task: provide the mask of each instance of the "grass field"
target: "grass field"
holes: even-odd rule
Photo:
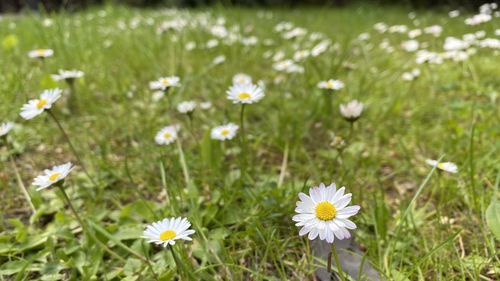
[[[2,213],[0,221],[0,280],[171,280],[177,277],[183,280],[315,280],[313,258],[308,237],[301,237],[293,219],[299,192],[307,193],[310,187],[334,182],[352,192],[352,203],[362,208],[352,219],[358,228],[350,231],[365,251],[367,261],[388,280],[497,280],[500,276],[499,244],[493,233],[499,228],[500,208],[498,202],[500,117],[499,112],[500,67],[499,18],[477,25],[466,25],[467,13],[451,18],[447,12],[418,11],[412,14],[400,7],[353,6],[340,9],[305,8],[290,10],[271,9],[149,10],[109,7],[70,14],[3,16],[0,22],[0,96],[0,122],[14,121],[14,128],[0,140],[0,185]],[[146,225],[165,217],[188,217],[196,234],[168,249],[148,243],[142,236]],[[244,107],[244,131],[241,125],[242,106],[227,100],[226,93],[236,73],[246,73],[264,89],[264,99]],[[71,161],[76,167],[66,178],[63,186],[85,227],[76,219],[62,193],[55,185],[39,191],[30,183],[47,168]],[[19,116],[20,109],[28,100],[37,98],[43,90],[58,87],[66,91],[50,110],[28,121]],[[149,89],[149,82],[172,74],[180,78],[180,87],[172,87],[163,98]],[[210,138],[210,128],[229,122],[240,125],[236,138],[222,142]],[[343,119],[338,106],[356,98],[364,104],[363,114],[352,124]],[[168,145],[157,145],[154,137],[161,128],[179,123],[179,140]],[[71,84],[51,78],[60,69],[79,69],[86,74]],[[212,104],[209,109],[198,108],[190,115],[177,112],[178,103],[189,100]],[[447,173],[425,163],[427,158],[456,163],[459,173]],[[446,37],[464,38],[468,45],[453,53],[443,50]],[[336,92],[319,89],[317,83],[330,79],[340,79],[346,86]],[[52,48],[55,55],[43,59],[29,58],[28,51],[39,48]],[[426,54],[412,49],[408,32],[414,29],[418,48],[438,53]],[[322,41],[326,47],[323,53],[311,55],[301,51],[310,51]],[[52,116],[57,118],[74,146],[74,153]],[[34,206],[22,192],[24,185]],[[282,62],[287,59],[296,60],[292,66]],[[418,78],[409,74],[418,68]]]

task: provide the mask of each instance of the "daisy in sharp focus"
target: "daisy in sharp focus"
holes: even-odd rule
[[[64,70],[60,69],[57,74],[50,75],[54,81],[59,81],[64,80],[70,82],[74,81],[75,79],[80,78],[84,76],[84,72],[77,70]]]
[[[170,125],[172,126],[167,126],[163,128],[156,134],[155,139],[156,143],[160,145],[165,145],[169,144],[173,142],[177,139],[177,134],[179,129],[180,129],[179,125]]]
[[[143,238],[149,239],[148,243],[154,243],[158,245],[161,245],[166,248],[169,245],[174,245],[176,241],[180,239],[189,241],[193,240],[189,236],[195,233],[195,231],[190,229],[191,223],[185,218],[175,218],[166,218],[160,221],[151,224],[147,226],[143,233]]]
[[[40,95],[39,99],[35,99],[31,100],[27,103],[22,106],[20,114],[24,119],[28,120],[33,118],[40,114],[45,110],[51,108],[53,103],[57,101],[61,96],[62,90],[57,88],[53,89],[45,90]]]
[[[345,86],[343,82],[339,80],[329,79],[331,80],[326,81],[322,81],[318,83],[317,87],[321,89],[330,90],[339,90],[343,88]]]
[[[302,227],[299,232],[300,237],[308,234],[308,240],[314,240],[318,235],[321,240],[325,240],[329,243],[333,243],[335,237],[340,240],[352,237],[348,229],[356,229],[356,225],[348,218],[357,214],[360,209],[358,205],[347,206],[351,200],[352,194],[344,194],[345,187],[336,190],[336,184],[334,183],[326,187],[322,182],[319,187],[314,187],[310,189],[309,194],[299,193],[300,201],[297,202],[297,206],[295,210],[298,214],[293,217],[293,221],[297,222],[296,226]]]
[[[437,160],[427,159],[425,162],[429,165],[437,168],[440,170],[442,170],[451,173],[457,173],[458,171],[457,165],[451,162],[438,162]]]
[[[251,84],[236,84],[231,86],[226,93],[227,93],[227,98],[235,104],[249,104],[254,103],[260,101],[264,97],[264,93],[261,87],[250,83]]]
[[[54,52],[52,49],[37,49],[29,52],[28,55],[31,58],[39,58],[43,59],[44,58],[53,56]]]
[[[180,85],[180,78],[176,76],[172,76],[168,77],[162,77],[155,81],[151,81],[149,84],[150,89],[153,90],[160,90],[164,91],[171,87],[179,87]]]
[[[37,191],[44,189],[59,181],[63,180],[71,171],[75,167],[69,162],[62,165],[55,166],[51,169],[45,169],[42,175],[37,176],[33,181],[32,185],[37,186]]]
[[[0,137],[7,135],[11,129],[12,129],[14,124],[11,122],[4,122],[0,124]]]
[[[229,140],[235,137],[236,134],[239,128],[239,126],[233,123],[229,123],[221,126],[215,127],[211,130],[211,138],[214,139],[222,141]]]
[[[356,100],[354,100],[346,104],[341,104],[340,106],[340,110],[342,117],[348,121],[353,122],[357,120],[361,115],[363,110],[364,104]]]

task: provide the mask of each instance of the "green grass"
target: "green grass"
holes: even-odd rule
[[[415,65],[414,54],[405,52],[398,46],[408,36],[399,34],[380,34],[371,27],[377,22],[412,25],[405,9],[369,6],[356,6],[340,9],[320,9],[270,10],[271,18],[257,17],[259,10],[241,9],[183,10],[169,12],[106,7],[106,15],[101,17],[97,9],[74,14],[5,16],[0,22],[1,53],[0,58],[0,120],[16,121],[17,126],[0,148],[0,179],[2,214],[0,221],[0,280],[152,280],[147,264],[123,249],[119,243],[152,260],[154,271],[167,281],[180,271],[184,277],[191,267],[197,280],[311,280],[315,269],[308,239],[299,236],[292,220],[297,194],[321,183],[335,182],[354,194],[352,202],[362,207],[356,218],[355,240],[365,248],[368,261],[390,280],[493,280],[499,276],[498,242],[486,225],[484,214],[493,196],[499,165],[499,130],[498,95],[500,71],[497,51],[481,48],[465,62],[446,61],[441,65]],[[222,144],[209,139],[210,128],[228,121],[239,123],[239,108],[224,97],[233,75],[242,71],[266,83],[265,99],[246,107],[247,176],[240,185],[239,172],[241,147],[237,138]],[[18,116],[21,105],[48,87],[68,88],[49,79],[59,69],[80,69],[86,76],[76,82],[77,111],[70,112],[66,97],[57,102],[53,109],[75,145],[97,187],[86,176],[57,127],[46,113],[26,122]],[[281,74],[272,69],[273,60],[262,57],[266,51],[284,50],[290,59],[295,42],[303,49],[313,46],[308,40],[285,41],[272,28],[283,20],[310,31],[325,33],[339,47],[302,63],[305,74]],[[110,256],[83,232],[55,187],[40,191],[28,187],[37,211],[33,216],[19,188],[15,166],[25,186],[45,169],[71,160],[79,167],[68,176],[66,189],[80,215],[95,224],[96,235],[126,261]],[[225,18],[227,27],[238,25],[261,40],[257,46],[223,45],[207,50],[199,47],[213,37],[200,25],[159,35],[155,32],[161,21],[181,17],[195,24],[203,15],[212,25],[217,17]],[[192,243],[177,243],[175,249],[186,266],[177,270],[171,254],[140,239],[145,224],[170,216],[187,216],[197,232]],[[440,51],[444,38],[482,30],[492,38],[498,19],[475,28],[463,24],[465,15],[452,19],[443,13],[417,12],[420,28],[438,23],[445,29],[439,39],[425,34],[417,39],[428,42],[432,49]],[[160,147],[153,142],[156,131],[173,122],[182,125],[180,137],[192,183],[186,184],[175,144]],[[167,75],[180,75],[182,85],[159,102],[152,101],[148,82]],[[349,124],[340,117],[338,106],[356,98],[367,107],[351,134]],[[331,78],[344,80],[346,88],[334,94],[332,112],[323,111],[325,100],[316,83]],[[178,101],[191,100],[213,102],[212,110],[195,112],[191,128],[186,116],[174,110]],[[424,159],[441,157],[458,165],[458,175],[432,173]],[[56,54],[42,62],[27,58],[27,51],[37,48],[53,48]],[[423,74],[413,82],[402,81],[401,74],[417,66]],[[331,145],[334,134],[347,140],[342,153]],[[390,55],[377,46],[387,37],[396,50]],[[370,32],[371,38],[363,44],[355,41],[361,32]],[[139,27],[119,29],[120,21],[128,25],[137,18]],[[226,55],[225,63],[213,66],[212,61],[217,55]],[[187,52],[183,45],[195,40],[199,48]],[[274,39],[273,46],[263,46],[263,39]],[[43,27],[45,17],[53,20],[53,26]],[[279,85],[272,82],[279,74],[285,78]],[[454,220],[453,224],[442,224],[442,216]]]

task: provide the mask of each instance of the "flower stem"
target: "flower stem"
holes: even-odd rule
[[[242,104],[240,114],[240,119],[241,135],[240,139],[241,145],[241,157],[240,162],[241,160],[240,174],[241,172],[240,179],[240,184],[243,185],[243,180],[246,174],[246,140],[245,129],[244,118],[245,104]]]
[[[338,274],[341,280],[343,281],[347,281],[347,279],[345,276],[340,264],[339,258],[337,253],[335,243],[332,243],[332,248],[331,255],[332,253],[335,260],[335,262],[338,272]]]
[[[196,280],[196,279],[191,270],[187,270],[182,262],[176,254],[174,250],[172,245],[171,245],[169,246],[168,246],[171,252],[173,257],[176,264],[177,270],[180,276],[181,274],[182,276],[181,272],[185,272],[189,276],[189,280]]]
[[[48,113],[55,122],[62,133],[72,152],[86,175],[90,180],[95,187],[98,187],[97,183],[94,180],[90,175],[87,170],[84,164],[76,150],[71,141],[68,134],[66,132],[57,118],[53,112],[50,109],[46,111],[48,112]]]
[[[183,151],[179,138],[177,138],[176,141],[179,154],[179,158],[183,172],[183,173],[185,180],[187,186],[189,186],[191,181],[190,178],[188,169],[187,165]]]
[[[31,197],[24,184],[17,169],[16,163],[14,161],[12,157],[13,156],[9,156],[10,160],[16,176],[17,182],[18,180],[18,185],[20,188],[25,198],[33,212],[33,214],[36,213],[36,209],[32,202],[32,201]]]
[[[126,260],[109,248],[102,242],[97,238],[93,232],[88,229],[86,225],[78,214],[71,201],[69,197],[65,191],[62,185],[62,183],[58,184],[57,185],[57,186],[62,193],[65,200],[73,214],[82,228],[83,231],[90,236],[92,240],[93,240],[107,252],[116,258],[123,262],[126,262]]]

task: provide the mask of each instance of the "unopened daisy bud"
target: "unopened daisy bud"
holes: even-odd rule
[[[195,109],[197,105],[195,101],[185,101],[178,104],[177,109],[180,113],[184,114],[188,114],[192,113]]]
[[[52,49],[37,49],[29,52],[28,55],[31,58],[38,58],[42,59],[44,58],[53,56],[54,52]]]
[[[62,90],[57,88],[53,89],[43,91],[38,99],[31,100],[27,103],[22,106],[20,114],[23,118],[28,120],[33,118],[40,114],[45,110],[51,108],[53,103],[55,103],[61,96]]]
[[[343,82],[339,80],[329,79],[331,80],[326,81],[322,81],[318,83],[317,87],[321,89],[330,90],[339,90],[343,88],[345,86]]]
[[[177,139],[178,132],[180,128],[179,125],[173,125],[162,128],[156,135],[155,138],[156,143],[160,145],[165,145],[169,144],[173,142]]]
[[[147,226],[143,233],[143,238],[149,239],[148,243],[153,243],[159,245],[161,245],[166,248],[167,246],[176,244],[176,240],[182,240],[193,241],[189,236],[195,233],[195,231],[190,229],[191,223],[185,218],[180,217],[176,218],[172,217],[173,218],[166,218],[160,221],[155,222]]]
[[[2,137],[8,134],[11,129],[12,129],[14,124],[11,122],[4,122],[0,124],[0,137]]]
[[[234,138],[239,128],[240,127],[233,123],[228,123],[228,124],[216,127],[211,130],[211,138],[214,139],[223,141],[225,140],[229,140]]]
[[[348,121],[353,122],[357,120],[361,115],[363,110],[363,104],[357,100],[353,100],[347,104],[341,104],[340,106],[340,110],[342,117]]]
[[[72,163],[69,162],[60,166],[55,166],[51,169],[46,169],[43,174],[36,177],[33,181],[32,185],[37,186],[37,190],[41,190],[46,188],[66,178],[66,176],[70,173],[73,168]]]
[[[437,160],[427,159],[425,162],[429,165],[433,167],[435,167],[446,172],[451,173],[457,173],[458,171],[457,165],[451,162],[438,162]]]
[[[319,236],[320,240],[325,240],[329,243],[333,243],[335,238],[342,240],[352,237],[348,230],[356,229],[356,225],[348,218],[357,214],[360,209],[358,205],[346,206],[351,202],[352,193],[344,194],[345,186],[337,190],[335,182],[328,186],[321,183],[319,187],[314,187],[309,190],[309,196],[303,193],[299,193],[300,200],[297,202],[295,212],[297,213],[292,220],[296,222],[296,226],[301,227],[299,234],[301,236],[308,234],[308,240],[314,240]]]

